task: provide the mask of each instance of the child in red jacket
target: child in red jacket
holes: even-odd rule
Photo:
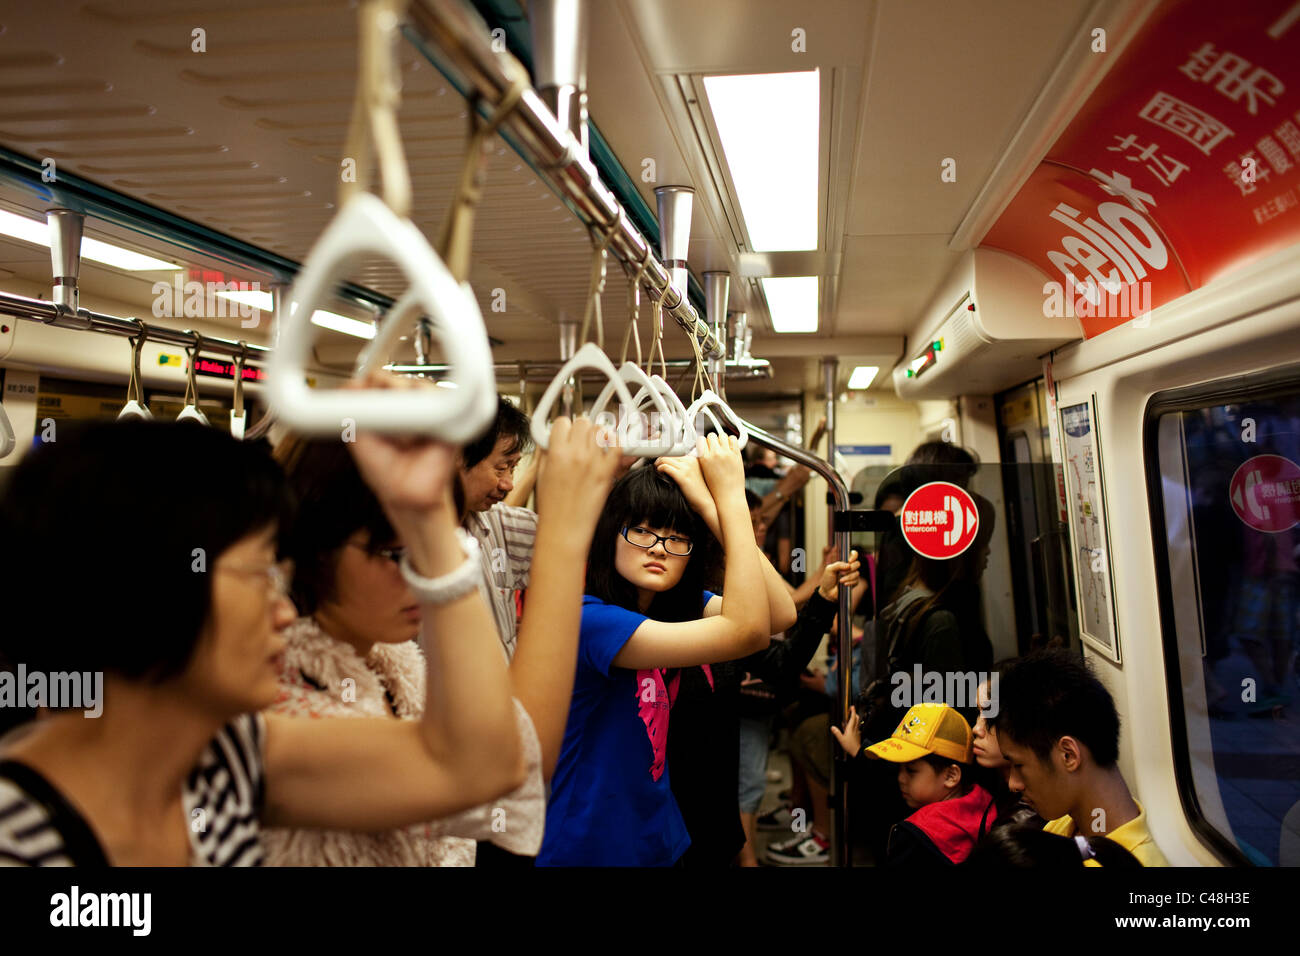
[[[946,704],[929,703],[913,705],[891,737],[864,749],[860,747],[856,713],[851,711],[846,730],[832,729],[836,738],[850,755],[881,759],[900,764],[898,780],[902,798],[915,811],[891,830],[885,864],[889,866],[942,866],[962,863],[997,816],[993,797],[974,780],[971,728],[961,714]]]

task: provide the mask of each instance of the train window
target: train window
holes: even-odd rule
[[[1146,442],[1148,481],[1160,583],[1160,606],[1179,790],[1190,821],[1206,842],[1227,860],[1262,865],[1300,865],[1300,683],[1296,680],[1300,645],[1300,370],[1288,370],[1155,395],[1148,408]]]

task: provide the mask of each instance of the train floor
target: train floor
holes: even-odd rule
[[[783,731],[777,736],[777,742],[769,752],[767,767],[769,776],[759,813],[760,817],[784,805],[786,801],[779,794],[790,789],[792,781],[790,756],[784,746],[788,735]],[[788,831],[770,831],[758,830],[755,851],[760,866],[778,866],[782,868],[795,868],[829,866],[829,862],[820,864],[800,864],[796,866],[775,864],[766,858],[766,851],[769,845],[787,840],[792,836]],[[869,866],[874,865],[870,852],[858,846],[854,851],[854,866]],[[780,780],[772,779],[779,773]]]

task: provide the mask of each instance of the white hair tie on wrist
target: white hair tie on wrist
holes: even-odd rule
[[[453,571],[437,578],[426,578],[416,573],[409,563],[409,554],[404,554],[400,564],[401,572],[406,583],[420,603],[435,605],[445,604],[462,597],[479,587],[482,570],[479,559],[479,546],[477,541],[460,527],[455,532],[465,556],[465,561]]]

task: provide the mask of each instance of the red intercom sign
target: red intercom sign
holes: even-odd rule
[[[947,559],[962,554],[976,538],[979,523],[978,510],[970,494],[957,485],[946,482],[931,482],[916,489],[906,500],[899,517],[904,538],[912,549],[926,557],[937,559]]]

